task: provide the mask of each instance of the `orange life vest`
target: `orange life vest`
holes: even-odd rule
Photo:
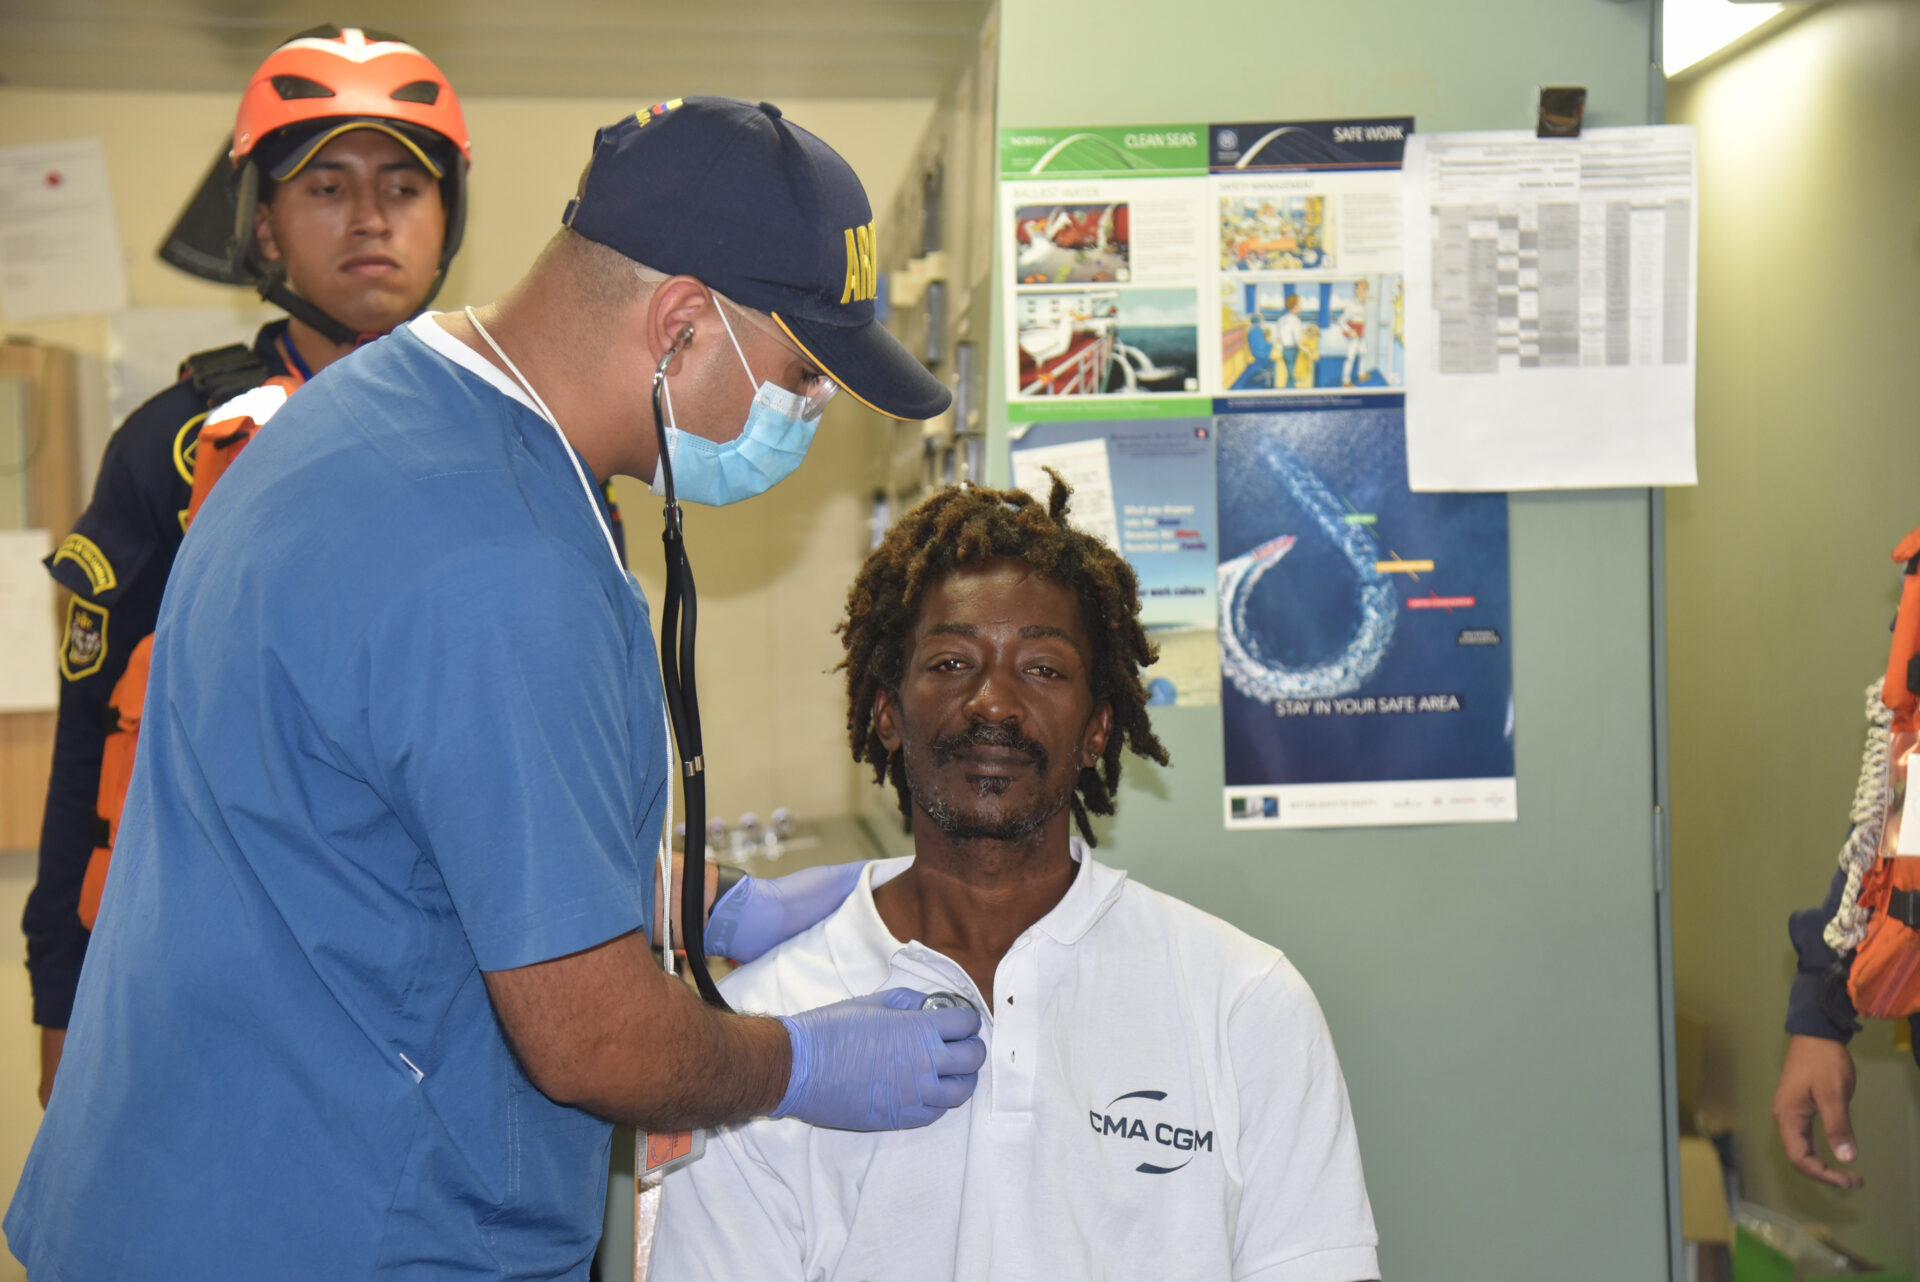
[[[1876,861],[1862,877],[1858,904],[1869,911],[1867,928],[1852,960],[1847,988],[1859,1015],[1875,1018],[1895,1018],[1920,1014],[1920,857],[1898,855],[1902,810],[1907,808],[1906,791],[1920,785],[1920,753],[1917,749],[1920,702],[1920,529],[1915,529],[1894,549],[1893,560],[1905,563],[1902,594],[1880,699],[1892,713],[1888,757],[1887,816]],[[1906,833],[1910,850],[1920,833]]]
[[[128,664],[110,696],[109,707],[116,720],[104,743],[97,806],[103,843],[91,852],[79,899],[78,916],[89,931],[96,921],[136,756],[140,723],[148,682],[153,636],[149,633],[130,653]],[[183,522],[189,527],[213,487],[257,431],[304,381],[298,374],[276,376],[211,411],[200,432],[195,452],[192,493]]]

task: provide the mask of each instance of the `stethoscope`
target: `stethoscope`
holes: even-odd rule
[[[652,381],[652,400],[659,446],[659,464],[665,501],[666,590],[661,622],[660,659],[668,718],[680,763],[686,812],[682,905],[682,945],[697,989],[707,1002],[723,1010],[730,1010],[711,977],[704,950],[706,781],[695,675],[695,641],[697,626],[697,594],[684,543],[681,512],[675,494],[662,397],[669,366],[693,336],[693,327],[684,328],[657,364]],[[469,307],[464,314],[560,438],[618,566],[619,553],[581,461],[542,398]],[[661,878],[662,896],[670,894],[671,880],[666,874],[667,853],[663,842]],[[668,924],[662,938],[671,939],[671,912],[661,914]],[[671,974],[671,946],[663,948],[665,965]],[[671,825],[671,788],[669,784],[667,822]]]
[[[659,650],[665,699],[681,771],[685,804],[685,835],[682,895],[682,943],[689,970],[703,999],[721,1010],[731,1010],[712,979],[704,950],[706,780],[695,672],[697,593],[685,546],[681,511],[675,492],[662,398],[669,367],[694,335],[692,326],[685,327],[656,365],[651,386],[664,505],[665,590]],[[543,400],[469,307],[466,316],[560,438],[618,564],[618,552],[580,460]],[[924,998],[922,1010],[974,1005],[964,994],[937,991]],[[670,893],[670,878],[665,875],[666,849],[662,845],[662,894]],[[671,935],[671,913],[666,913],[666,937]],[[668,787],[668,821],[671,825],[671,791]],[[670,974],[671,948],[664,950]]]
[[[695,332],[691,326],[684,328],[657,364],[652,381],[652,404],[655,417],[664,505],[665,592],[660,627],[660,658],[664,690],[682,776],[685,832],[681,913],[681,940],[689,971],[702,998],[719,1009],[731,1010],[711,977],[704,950],[706,810],[706,779],[695,670],[695,648],[698,609],[695,583],[684,541],[681,509],[677,501],[662,398],[669,367]]]

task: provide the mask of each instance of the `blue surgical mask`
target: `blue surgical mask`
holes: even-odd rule
[[[724,506],[763,494],[798,468],[814,438],[827,396],[804,397],[769,381],[759,381],[742,431],[732,440],[718,443],[678,428],[674,423],[670,389],[663,384],[666,419],[665,432],[671,459],[675,491],[678,499],[710,506]],[[715,305],[750,383],[756,382],[723,308],[716,300]],[[651,488],[657,493],[664,492],[664,470],[657,467]]]

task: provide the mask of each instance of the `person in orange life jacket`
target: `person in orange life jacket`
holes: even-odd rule
[[[1914,1058],[1920,1063],[1920,1013],[1914,1013],[1915,928],[1920,926],[1920,892],[1900,888],[1899,868],[1913,860],[1886,856],[1882,848],[1894,846],[1895,783],[1910,762],[1899,758],[1920,692],[1920,529],[1915,529],[1893,550],[1894,561],[1905,563],[1901,604],[1896,613],[1886,673],[1869,687],[1867,711],[1870,727],[1851,818],[1853,823],[1823,905],[1792,913],[1788,931],[1799,962],[1788,1000],[1786,1027],[1789,1038],[1771,1110],[1791,1166],[1807,1177],[1845,1190],[1863,1186],[1863,1176],[1846,1168],[1859,1151],[1849,1112],[1856,1072],[1848,1043],[1861,1026],[1858,1016],[1906,1015]],[[1813,1123],[1818,1117],[1837,1166],[1824,1161],[1813,1140]]]
[[[1844,1166],[1856,1160],[1858,1147],[1849,1112],[1855,1085],[1855,1067],[1848,1043],[1861,1027],[1847,989],[1851,957],[1843,958],[1822,937],[1838,908],[1846,881],[1846,871],[1835,873],[1823,905],[1794,912],[1787,923],[1798,964],[1789,995],[1785,1025],[1789,1037],[1771,1111],[1792,1167],[1807,1177],[1845,1190],[1862,1187],[1865,1178]],[[1815,1144],[1812,1125],[1818,1117],[1838,1166],[1824,1161]],[[1920,1062],[1920,1015],[1908,1018],[1914,1057]]]

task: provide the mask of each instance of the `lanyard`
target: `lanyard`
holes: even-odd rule
[[[470,306],[464,309],[467,318],[521,388],[526,392],[541,416],[555,432],[568,456],[616,566],[624,576],[627,572],[620,559],[613,535],[579,457],[544,401],[510,358],[481,323]]]
[[[303,383],[313,378],[313,373],[292,341],[290,332],[282,331],[277,340],[284,363],[300,376]]]

